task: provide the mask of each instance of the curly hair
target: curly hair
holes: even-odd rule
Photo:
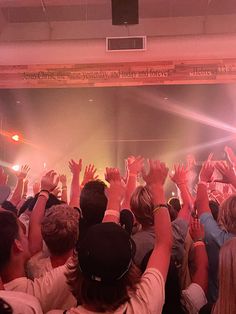
[[[230,233],[236,234],[236,194],[234,194],[230,196],[225,200],[224,200],[220,206],[218,216],[218,223],[221,229],[222,229]]]
[[[42,236],[50,252],[55,255],[60,255],[65,253],[74,248],[78,239],[79,230],[78,226],[79,218],[79,213],[76,209],[64,204],[60,205],[56,205],[47,210],[44,218],[42,222],[41,227]]]

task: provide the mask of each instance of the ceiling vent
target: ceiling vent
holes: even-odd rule
[[[132,37],[130,36],[128,37],[107,37],[106,40],[106,50],[107,52],[120,51],[142,51],[146,50],[146,36],[136,36]]]

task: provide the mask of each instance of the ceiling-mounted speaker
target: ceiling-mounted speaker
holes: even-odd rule
[[[139,22],[139,9],[138,0],[112,0],[112,24],[115,25],[127,25],[138,24]]]

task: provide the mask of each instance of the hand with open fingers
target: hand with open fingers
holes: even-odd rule
[[[228,165],[226,162],[222,161],[218,161],[217,163],[216,161],[215,167],[222,175],[222,179],[216,180],[215,181],[215,182],[228,183],[232,183],[232,184],[236,182],[236,176],[233,168],[232,165]]]
[[[204,231],[204,226],[201,224],[199,219],[197,218],[192,218],[189,231],[191,237],[194,242],[199,241],[203,241],[204,239],[205,232]]]
[[[118,168],[112,168],[106,167],[105,178],[106,181],[110,183],[112,181],[121,181],[121,177],[120,172]]]
[[[236,156],[231,147],[227,146],[225,146],[224,150],[226,154],[228,159],[232,166],[235,166],[236,164]]]
[[[93,164],[90,164],[85,168],[83,180],[81,185],[83,186],[88,182],[92,180],[94,180],[98,179],[98,175],[96,175],[96,172],[97,170]]]
[[[134,157],[135,156],[130,156],[129,158],[128,156],[127,163],[127,167],[129,174],[134,174],[136,175],[141,172],[141,171],[143,167],[144,158],[140,156]]]
[[[169,169],[166,167],[165,163],[161,162],[158,160],[148,160],[149,166],[149,170],[150,171],[146,172],[143,167],[142,172],[142,174],[143,178],[147,185],[153,185],[155,184],[163,186],[167,177]]]
[[[106,179],[110,184],[109,188],[107,188],[107,191],[106,191],[109,198],[114,198],[119,200],[120,203],[124,197],[125,190],[125,186],[121,179],[119,169],[115,168],[106,168]]]
[[[44,175],[41,180],[41,190],[47,190],[48,192],[52,192],[57,186],[59,182],[59,178],[56,173],[52,170],[51,170]]]
[[[30,171],[30,167],[27,165],[23,165],[25,166],[22,166],[20,171],[18,172],[16,172],[16,177],[17,175],[18,179],[24,179],[26,178],[29,171]]]
[[[8,176],[4,171],[4,170],[1,166],[0,168],[0,186],[5,185],[7,184]]]
[[[174,173],[169,175],[169,176],[171,179],[177,186],[183,184],[187,184],[187,175],[189,170],[187,169],[188,168],[183,166],[185,165],[175,164],[174,167]]]
[[[62,186],[66,186],[67,184],[67,179],[66,175],[62,174],[60,175],[59,176],[59,182],[61,182]]]
[[[72,159],[69,162],[69,167],[73,175],[79,175],[82,169],[82,159],[79,159],[79,162],[77,162]]]
[[[212,162],[211,161],[207,161],[203,163],[199,176],[199,179],[200,181],[208,183],[212,181],[213,171],[214,173],[214,167]]]

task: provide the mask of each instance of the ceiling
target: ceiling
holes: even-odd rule
[[[124,27],[112,25],[112,0],[0,0],[0,41],[58,40],[103,38],[110,36],[123,36]],[[235,20],[236,16],[236,9],[235,0],[139,0],[139,25],[129,25],[128,35],[164,36],[193,35],[205,33],[218,34],[236,32]],[[165,30],[171,27],[171,32]],[[107,33],[109,29],[109,35]]]
[[[1,0],[0,5],[1,11],[4,18],[8,23],[24,23],[50,21],[78,21],[111,19],[111,0],[68,0]],[[191,16],[219,15],[236,13],[236,9],[235,0],[225,0],[222,5],[222,0],[139,0],[139,18],[146,18],[177,17]]]

